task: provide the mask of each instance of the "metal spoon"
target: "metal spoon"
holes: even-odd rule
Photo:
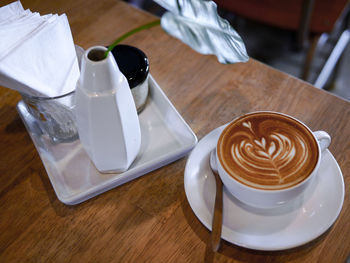
[[[215,149],[211,151],[210,156],[210,165],[213,172],[215,176],[216,186],[216,193],[214,211],[213,215],[212,228],[212,238],[211,242],[212,244],[212,248],[214,252],[217,252],[220,246],[221,235],[222,229],[222,218],[223,196],[223,185],[221,179],[218,174],[216,159],[216,154]]]

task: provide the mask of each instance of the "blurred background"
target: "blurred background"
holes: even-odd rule
[[[246,46],[249,56],[282,71],[304,80],[337,96],[350,100],[350,43],[349,0],[256,0],[214,0],[218,5],[218,11],[221,16],[229,21],[233,27],[241,36]],[[165,10],[151,0],[123,0],[139,8],[145,10],[157,16],[161,16]]]

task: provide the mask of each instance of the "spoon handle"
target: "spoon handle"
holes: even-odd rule
[[[222,196],[223,196],[222,190],[223,192],[223,187],[222,182],[219,176],[216,172],[213,171],[214,175],[215,175],[216,187],[216,193],[214,211],[212,226],[212,248],[214,252],[217,252],[220,246],[221,235],[222,229],[222,214],[223,200]]]

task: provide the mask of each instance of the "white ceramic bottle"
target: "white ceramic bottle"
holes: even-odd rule
[[[77,84],[76,93],[76,108],[75,108],[77,124],[80,140],[87,153],[97,169],[101,172],[123,172],[127,170],[136,157],[140,149],[141,141],[141,135],[139,121],[135,105],[127,80],[120,71],[111,53],[104,59],[104,53],[107,49],[101,46],[96,46],[87,49],[82,58],[80,79]]]

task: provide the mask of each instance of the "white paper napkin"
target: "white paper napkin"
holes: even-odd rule
[[[0,85],[9,88],[31,95],[49,96],[50,97],[62,95],[74,90],[75,86],[80,74],[72,35],[66,15],[50,15],[41,16],[37,13],[33,13],[29,10],[24,10],[20,2],[17,1],[0,9]]]
[[[17,1],[3,7],[0,7],[0,21],[6,20],[9,19],[14,16],[19,15],[24,11],[23,7],[20,2],[21,1]]]

